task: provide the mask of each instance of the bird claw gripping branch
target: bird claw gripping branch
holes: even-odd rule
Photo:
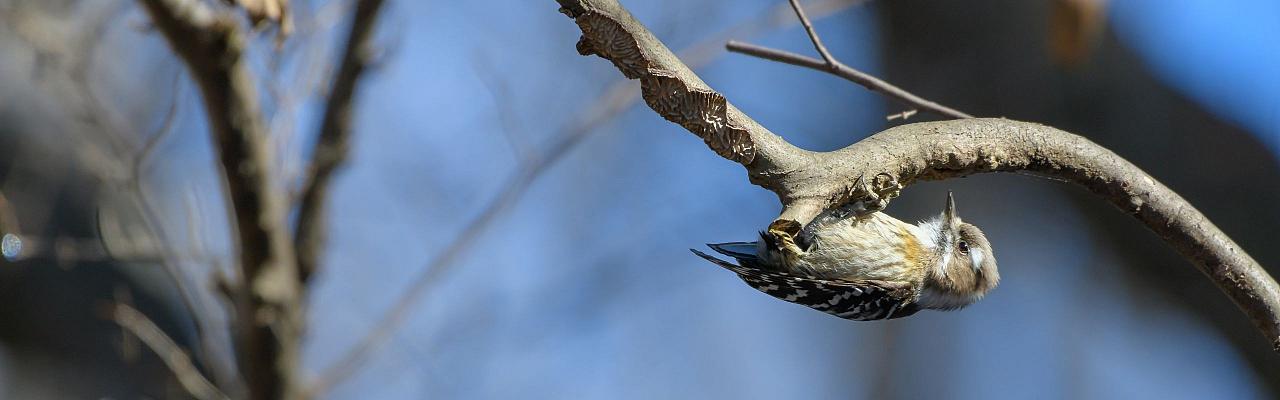
[[[879,173],[869,183],[864,179],[864,175],[860,175],[853,185],[847,197],[848,201],[834,210],[840,217],[855,216],[865,216],[886,209],[890,201],[898,196],[903,187],[892,175],[885,173]]]

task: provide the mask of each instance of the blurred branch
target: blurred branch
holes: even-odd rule
[[[256,25],[270,24],[278,28],[279,32],[278,40],[282,40],[292,32],[292,24],[288,0],[223,0],[224,3],[231,5],[238,6],[244,9],[252,22]]]
[[[519,114],[514,97],[502,75],[501,71],[496,70],[490,60],[485,60],[478,57],[473,61],[473,71],[486,89],[494,103],[502,134],[505,141],[518,163],[523,163],[523,160],[533,153],[533,149],[517,133],[518,127],[522,125],[517,119]]]
[[[79,135],[102,139],[102,146],[87,144],[79,148],[106,147],[120,154],[126,154],[137,137],[131,132],[139,128],[129,125],[130,120],[121,121],[112,108],[96,94],[91,74],[95,69],[96,57],[110,28],[128,9],[127,2],[104,2],[100,9],[92,9],[72,38],[64,40],[71,43],[69,49],[57,46],[49,38],[58,36],[55,29],[36,23],[27,23],[41,19],[21,13],[0,13],[18,31],[16,37],[23,39],[37,54],[46,53],[53,57],[70,61],[66,71],[67,79],[49,80],[49,84],[68,84],[75,97],[56,96],[75,112],[77,120],[88,125],[91,131],[107,133],[103,135]],[[233,389],[238,382],[226,353],[218,351],[214,335],[221,332],[206,313],[207,304],[191,286],[187,274],[178,267],[178,257],[174,254],[160,219],[149,202],[142,186],[145,167],[156,147],[170,132],[177,115],[180,71],[175,71],[170,85],[172,96],[158,126],[147,138],[135,154],[112,157],[103,156],[91,158],[94,171],[104,180],[117,181],[125,174],[124,190],[128,191],[132,202],[142,214],[140,218],[162,252],[161,257],[135,252],[127,256],[134,262],[154,262],[160,266],[168,279],[172,281],[183,307],[194,324],[203,359],[221,386]],[[28,248],[24,257],[47,257],[63,263],[66,259],[102,261],[107,259],[120,260],[119,255],[106,252],[99,237],[95,243],[72,238],[60,238],[53,240],[30,239],[25,244]],[[114,165],[116,160],[129,160],[128,164]],[[56,87],[52,87],[50,93],[62,92]],[[8,232],[17,233],[16,227]]]
[[[330,367],[323,370],[311,386],[309,396],[314,397],[320,396],[355,373],[365,361],[386,343],[394,332],[410,315],[422,296],[455,265],[455,259],[470,247],[504,212],[518,201],[537,178],[606,122],[633,106],[638,97],[626,79],[615,83],[605,90],[602,100],[594,102],[595,107],[583,113],[584,117],[556,136],[557,140],[544,151],[531,151],[518,158],[517,171],[502,184],[503,191],[487,203],[444,250],[436,255],[413,281],[392,307],[362,339]],[[710,64],[721,49],[724,37],[734,35],[749,35],[795,23],[793,18],[781,18],[787,10],[779,8],[771,10],[760,17],[736,26],[690,46],[680,54],[683,58],[691,60],[690,65],[699,66]],[[817,3],[818,15],[826,16],[863,2],[865,0],[831,0]]]
[[[1000,119],[971,119],[918,123],[890,128],[842,149],[829,152],[811,152],[794,147],[733,107],[685,66],[616,0],[559,0],[561,11],[573,18],[583,33],[576,47],[581,55],[595,54],[612,62],[628,78],[639,79],[646,102],[659,114],[704,139],[714,152],[746,167],[750,181],[777,194],[783,205],[781,218],[805,224],[825,210],[855,202],[873,201],[884,207],[896,187],[920,180],[939,180],[979,173],[1030,171],[1066,179],[1093,192],[1145,224],[1216,283],[1280,352],[1280,287],[1270,275],[1206,217],[1170,189],[1118,155],[1082,137],[1044,125]],[[864,183],[862,176],[876,178]]]
[[[179,101],[179,83],[180,73],[175,72],[171,86],[173,90],[173,96],[158,127],[146,140],[141,149],[133,158],[128,188],[132,191],[134,200],[141,214],[142,221],[159,243],[160,259],[156,261],[174,284],[179,297],[194,323],[196,336],[204,360],[218,383],[233,393],[239,393],[239,382],[226,354],[220,351],[215,336],[215,331],[220,334],[223,327],[212,324],[207,302],[197,300],[199,295],[188,282],[189,276],[179,268],[180,259],[169,239],[163,221],[152,206],[143,187],[143,178],[147,164],[158,145],[167,137],[172,130],[177,113]]]
[[[223,399],[230,399],[201,374],[187,354],[179,346],[148,318],[136,309],[122,303],[118,303],[111,306],[111,319],[123,328],[138,338],[162,360],[174,374],[183,388],[193,397],[200,400]]]
[[[329,94],[319,134],[310,165],[309,174],[304,185],[294,242],[298,259],[299,280],[305,284],[316,270],[320,253],[325,240],[324,212],[333,172],[343,163],[349,153],[352,119],[352,103],[360,76],[370,61],[369,40],[383,0],[359,0],[357,4],[340,66]]]
[[[165,112],[162,118],[160,126],[147,138],[142,147],[133,160],[130,177],[133,185],[137,186],[140,182],[146,166],[158,144],[164,140],[172,129],[173,123],[176,118],[179,100],[179,80],[181,74],[175,72],[170,85],[173,91],[173,95]]]
[[[310,156],[303,149],[304,145],[314,146],[314,142],[298,140],[299,109],[314,99],[325,99],[332,89],[334,73],[340,59],[333,62],[313,62],[331,57],[333,52],[343,50],[331,37],[332,32],[342,31],[351,7],[351,1],[333,1],[318,5],[302,3],[290,11],[291,20],[295,22],[293,31],[285,42],[266,55],[266,77],[261,82],[271,111],[266,123],[271,139],[273,154],[279,155],[275,161],[279,169],[275,174],[288,183],[287,204],[294,206],[301,201],[303,185],[309,178],[310,166],[306,163]]]
[[[245,40],[234,17],[197,0],[142,0],[155,25],[187,66],[202,92],[209,123],[227,185],[228,197],[234,212],[240,255],[241,281],[231,287],[231,300],[236,310],[237,359],[252,399],[290,399],[298,396],[299,349],[303,326],[302,290],[283,210],[283,197],[271,180],[269,154],[266,150],[266,138],[254,80],[241,57]]]

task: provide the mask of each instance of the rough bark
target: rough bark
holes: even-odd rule
[[[1039,124],[998,119],[972,119],[904,125],[883,131],[845,148],[830,152],[811,152],[794,147],[735,108],[688,69],[616,0],[558,0],[564,13],[573,18],[584,34],[576,47],[582,55],[596,54],[611,61],[626,77],[640,80],[645,101],[659,114],[702,138],[715,153],[745,166],[751,182],[777,194],[784,206],[780,218],[806,223],[825,210],[855,202],[876,201],[881,207],[900,187],[919,180],[936,180],[987,172],[1030,171],[1067,180],[1088,189],[1139,220],[1195,265],[1231,298],[1280,352],[1280,287],[1253,259],[1184,199],[1123,158],[1083,137]]]

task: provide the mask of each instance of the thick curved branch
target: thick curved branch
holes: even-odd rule
[[[640,79],[643,97],[648,105],[667,120],[679,124],[705,141],[717,154],[746,166],[751,176],[764,178],[797,168],[806,163],[807,152],[797,148],[771,132],[740,111],[702,81],[661,42],[616,1],[559,0],[562,12],[573,18],[584,33],[577,45],[578,53],[585,55],[594,54],[611,61],[628,79]]]
[[[302,295],[283,207],[283,197],[272,181],[266,138],[254,80],[242,59],[245,40],[234,18],[196,0],[141,0],[155,25],[166,38],[173,49],[184,61],[201,90],[209,123],[226,181],[229,199],[234,212],[234,226],[238,235],[242,279],[229,294],[236,309],[237,357],[250,394],[253,399],[296,398],[300,338],[303,327]]]
[[[1086,188],[1142,222],[1217,284],[1248,316],[1272,344],[1280,352],[1280,286],[1259,264],[1201,213],[1180,196],[1122,157],[1082,137],[1043,125],[999,119],[973,119],[912,124],[889,129],[846,148],[822,155],[824,159],[814,171],[821,171],[818,176],[807,178],[827,183],[799,189],[815,196],[824,196],[839,190],[858,174],[875,175],[885,173],[895,177],[903,186],[915,180],[938,180],[979,173],[1027,171],[1065,179]]]
[[[734,136],[733,149],[753,149],[754,159],[737,157],[741,152],[727,152],[713,140],[720,133],[686,121],[690,117],[706,117],[709,109],[704,103],[679,100],[692,96],[721,98],[672,56],[658,40],[614,0],[559,0],[564,12],[574,18],[584,34],[577,47],[582,54],[598,54],[614,63],[627,77],[641,79],[647,102],[660,114],[705,139],[718,154],[747,166],[751,182],[777,193],[784,207],[781,217],[805,224],[827,209],[863,199],[859,186],[866,182],[906,185],[918,180],[944,179],[984,172],[1032,171],[1078,183],[1138,219],[1204,272],[1247,314],[1261,333],[1280,351],[1280,287],[1256,262],[1184,199],[1126,160],[1085,138],[1043,125],[998,119],[972,119],[911,124],[891,128],[838,151],[821,153],[804,151],[789,145],[730,106],[732,119],[747,127],[745,136]],[[670,101],[650,101],[651,92],[677,99]]]

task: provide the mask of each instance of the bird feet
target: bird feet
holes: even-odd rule
[[[798,240],[802,228],[800,224],[791,220],[781,219],[775,221],[769,225],[768,229],[764,236],[767,244],[771,247],[780,252],[784,257],[791,256],[797,256],[803,253],[806,246]]]

